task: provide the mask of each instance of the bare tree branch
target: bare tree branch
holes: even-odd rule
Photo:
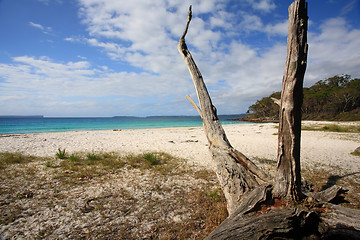
[[[191,98],[189,95],[184,96],[186,97],[195,109],[196,109],[202,119],[202,113],[200,109],[196,104]]]
[[[220,123],[216,112],[216,108],[213,105],[202,76],[186,45],[185,39],[192,16],[191,6],[190,5],[186,26],[183,34],[180,39],[177,47],[179,52],[182,56],[189,70],[191,76],[194,83],[200,105],[200,110],[203,123],[204,131],[209,143],[209,147],[214,161],[216,165],[216,172],[221,186],[227,200],[229,214],[233,212],[242,200],[243,195],[247,193],[268,179],[267,175],[252,162],[243,154],[232,147]]]

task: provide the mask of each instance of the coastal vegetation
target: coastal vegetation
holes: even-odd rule
[[[217,183],[215,174],[209,170],[195,168],[186,164],[184,160],[172,156],[163,152],[147,152],[140,154],[126,154],[114,152],[75,152],[62,159],[56,156],[52,157],[43,157],[31,156],[19,153],[1,152],[0,157],[0,220],[1,236],[7,239],[17,238],[34,239],[110,239],[202,239],[206,236],[227,217],[226,202],[224,196]]]
[[[203,239],[227,217],[226,202],[223,194],[212,171],[191,167],[182,160],[163,152],[148,152],[140,154],[126,154],[114,152],[77,152],[68,154],[78,156],[75,160],[68,157],[62,160],[57,157],[39,157],[18,153],[0,152],[0,224],[3,238],[28,238],[32,239],[43,238],[104,239],[110,238],[117,239]],[[340,205],[360,210],[359,190],[359,180],[356,174],[343,174],[335,166],[320,165],[304,166],[303,176],[311,182],[314,190],[320,190],[334,184],[341,184],[344,188],[349,190],[346,194],[346,201]],[[276,164],[275,159],[253,158],[254,162],[264,169],[275,172]]]
[[[302,130],[311,131],[318,131],[333,132],[352,133],[360,133],[360,126],[359,124],[347,125],[329,124],[321,124],[311,125],[312,124],[308,125],[302,126]]]
[[[345,74],[343,75],[337,75],[317,82],[312,86],[307,88],[303,88],[303,92],[304,96],[302,108],[302,118],[305,120],[327,120],[350,121],[356,121],[360,119],[360,78],[351,78],[350,75]],[[257,121],[278,121],[279,113],[279,106],[274,101],[274,99],[280,99],[281,95],[281,92],[276,92],[267,97],[264,97],[249,107],[246,117],[242,118],[242,120]]]

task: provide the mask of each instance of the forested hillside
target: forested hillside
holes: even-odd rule
[[[303,119],[312,120],[354,120],[360,121],[360,79],[356,78],[352,79],[350,75],[336,75],[325,80],[321,80],[317,82],[311,87],[303,89],[304,99],[302,109]],[[273,98],[280,99],[281,95],[281,92],[276,92],[257,101],[256,103],[250,106],[247,112],[247,116],[241,120],[256,121],[277,121],[279,113],[279,106],[274,103]]]

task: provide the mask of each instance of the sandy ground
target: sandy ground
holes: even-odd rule
[[[195,170],[205,168],[210,169],[214,167],[202,128],[173,128],[169,129],[159,129],[108,131],[93,131],[13,135],[0,135],[0,151],[19,152],[33,155],[53,157],[53,164],[59,164],[59,160],[54,158],[58,148],[66,149],[69,154],[76,152],[111,151],[123,153],[140,153],[150,151],[163,151],[184,159],[196,167],[176,168],[167,174],[161,174],[148,170],[125,167],[99,177],[85,179],[75,178],[76,184],[67,184],[60,179],[71,179],[71,171],[61,173],[61,168],[47,167],[44,161],[37,161],[26,164],[16,164],[7,167],[0,177],[0,216],[3,221],[0,225],[0,239],[146,239],[163,234],[170,234],[173,228],[168,231],[164,230],[197,218],[188,214],[198,209],[196,192],[213,193],[218,187],[216,180],[205,180],[198,177]],[[318,168],[330,170],[336,177],[351,176],[351,184],[358,184],[360,169],[360,157],[349,154],[360,146],[360,133],[338,133],[302,131],[302,164],[307,170],[321,172]],[[275,160],[277,149],[277,124],[257,124],[229,125],[223,126],[232,145],[251,159],[259,159]],[[348,185],[350,199],[358,199],[359,193],[355,185]],[[189,239],[196,239],[195,235],[202,232],[196,227]],[[176,237],[154,237],[158,239],[173,239]],[[195,226],[205,226],[202,222],[195,222]],[[306,122],[307,126],[318,122]],[[267,164],[273,169],[275,164]],[[162,227],[162,223],[169,224]],[[189,204],[184,207],[184,202]],[[350,202],[354,205],[358,202]]]
[[[111,151],[129,153],[138,153],[150,151],[163,151],[185,159],[191,164],[208,168],[214,168],[209,151],[206,138],[201,127],[187,127],[183,128],[151,129],[113,131],[114,130],[100,131],[86,131],[14,135],[0,135],[0,151],[17,152],[40,156],[54,156],[58,148],[66,149],[68,153],[76,152]],[[335,133],[315,131],[302,131],[301,157],[302,165],[310,163],[342,168],[347,172],[360,171],[360,158],[351,154],[360,144],[360,133]],[[228,138],[233,146],[250,158],[257,158],[276,159],[277,149],[277,124],[267,123],[263,124],[240,124],[224,126]],[[323,124],[324,122],[305,121],[304,125]]]

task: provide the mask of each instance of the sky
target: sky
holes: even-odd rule
[[[193,17],[185,40],[201,72],[219,114],[234,114],[245,113],[250,105],[274,92],[280,91],[286,58],[286,45],[288,18],[288,8],[292,1],[286,0],[138,0],[0,0],[0,115],[42,115],[50,117],[80,117],[198,115],[184,96],[188,94],[197,102],[195,90],[187,68],[177,49],[177,43],[185,27],[189,5],[193,6]],[[308,13],[309,17],[308,40],[309,47],[307,68],[303,86],[308,87],[318,81],[337,75],[348,74],[355,78],[360,77],[360,0],[308,0]]]

